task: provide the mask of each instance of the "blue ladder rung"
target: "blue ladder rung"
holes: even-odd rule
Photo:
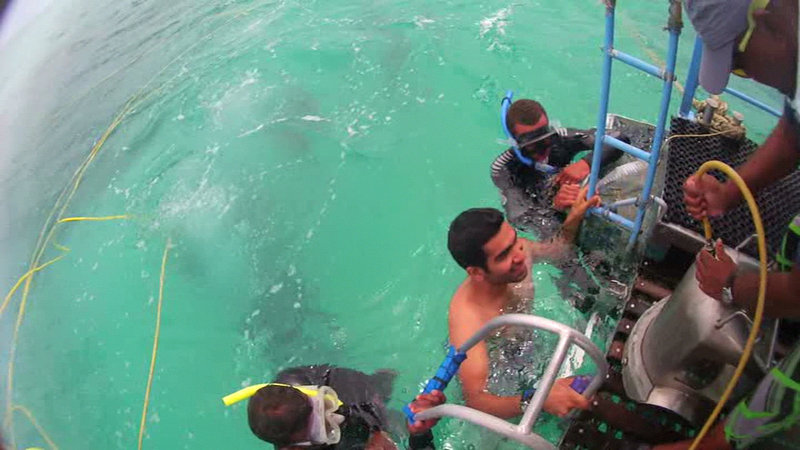
[[[613,147],[623,151],[633,156],[645,161],[650,161],[650,153],[637,147],[633,146],[622,141],[609,135],[605,135],[603,138],[603,142]]]
[[[782,117],[782,112],[752,97],[737,90],[730,88],[726,87],[723,91],[749,103],[754,106],[777,117]]]
[[[636,223],[618,214],[611,211],[604,207],[594,207],[589,210],[591,213],[607,219],[632,231]]]
[[[612,49],[609,54],[614,58],[628,65],[660,79],[665,79],[665,70],[644,61],[636,57],[616,49]]]

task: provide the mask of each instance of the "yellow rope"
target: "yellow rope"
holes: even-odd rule
[[[95,217],[73,217],[63,218],[57,221],[57,224],[70,222],[81,221],[103,221],[125,219],[127,219],[131,216],[125,215],[113,215],[115,216]]]
[[[22,412],[26,416],[36,429],[51,449],[58,450],[58,447],[50,437],[44,429],[38,422],[35,418],[31,411],[23,406],[15,403],[12,407],[12,411],[16,410]]]
[[[15,447],[11,395],[13,384],[14,362],[17,344],[18,333],[24,317],[31,283],[35,273],[55,261],[48,262],[39,267],[39,262],[55,233],[58,224],[71,221],[62,219],[65,212],[80,185],[86,170],[97,155],[107,140],[121,122],[140,105],[162,89],[164,85],[145,91],[149,85],[169,67],[180,60],[194,48],[213,35],[216,30],[237,19],[240,15],[244,15],[268,2],[266,2],[237,10],[235,15],[197,41],[191,46],[174,58],[160,70],[135,94],[126,102],[97,142],[93,145],[88,156],[76,170],[72,177],[60,194],[45,221],[40,232],[29,263],[29,270],[11,290],[15,292],[24,278],[25,284],[15,325],[9,354],[5,427],[9,432],[9,441],[11,448]],[[9,300],[4,300],[4,309]],[[8,298],[14,297],[12,292]]]
[[[742,178],[730,166],[718,161],[708,161],[701,166],[697,173],[698,178],[713,168],[722,171],[737,185],[750,209],[757,237],[759,256],[759,281],[758,298],[752,327],[738,364],[731,379],[716,406],[692,444],[690,450],[696,449],[702,439],[708,432],[723,408],[745,368],[746,364],[750,357],[762,322],[767,282],[767,258],[765,233],[757,204],[751,192]],[[706,217],[703,221],[705,236],[708,241],[712,238],[710,222]]]
[[[56,243],[52,243],[55,248],[64,252],[68,252],[71,251],[70,248],[67,247]]]
[[[18,280],[9,292],[0,306],[0,318],[22,282],[25,283],[16,322],[14,328],[13,335],[10,347],[8,367],[7,372],[6,417],[5,424],[7,429],[9,429],[11,442],[13,448],[14,438],[14,433],[12,425],[13,421],[13,405],[12,400],[16,350],[20,328],[25,314],[30,287],[34,274],[66,256],[66,253],[59,256],[43,264],[36,266],[44,252],[44,247],[36,250],[37,257],[33,260],[32,268]],[[52,237],[56,227],[59,222],[55,222],[46,240],[37,245],[45,245]],[[87,220],[91,220],[96,218],[81,218]]]
[[[146,417],[149,401],[158,347],[160,331],[163,296],[165,272],[168,254],[171,242],[168,237],[163,254],[159,285],[159,293],[157,305],[157,311],[152,353],[150,366],[146,388],[138,437],[138,450],[142,449],[144,433],[146,424]]]
[[[726,134],[731,132],[733,130],[724,130],[715,132],[703,134],[679,134],[670,136],[663,142],[662,146],[664,145],[673,139],[680,138],[695,138],[708,137]]]
[[[39,271],[61,259],[67,255],[63,254],[29,271],[21,277],[11,289],[0,306],[0,317],[1,317],[10,300],[13,296],[16,291],[22,283],[24,281],[34,273]]]
[[[7,383],[7,393],[6,400],[7,404],[6,411],[7,416],[6,421],[6,428],[9,429],[12,447],[14,446],[13,414],[12,401],[14,368],[19,330],[24,316],[27,303],[27,299],[33,275],[26,278],[22,299],[20,303],[20,307],[15,324],[9,355]]]

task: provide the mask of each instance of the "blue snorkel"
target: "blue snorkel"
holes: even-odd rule
[[[512,102],[513,95],[513,91],[508,90],[501,102],[501,109],[500,113],[501,119],[501,126],[504,131],[518,160],[527,166],[532,167],[541,172],[548,174],[554,174],[558,172],[558,169],[547,164],[537,162],[523,155],[519,148],[516,140],[508,128],[506,119],[508,110]]]
[[[424,394],[437,390],[443,392],[453,377],[458,371],[461,364],[467,357],[466,353],[456,350],[454,346],[450,346],[447,355],[445,359],[437,370],[436,374],[429,380],[421,393]],[[410,403],[403,407],[403,411],[407,417],[410,423],[414,423],[415,413],[410,410]]]

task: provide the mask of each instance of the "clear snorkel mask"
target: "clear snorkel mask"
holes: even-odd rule
[[[229,406],[252,396],[260,389],[267,386],[277,386],[290,387],[298,390],[308,398],[312,408],[312,412],[309,417],[308,436],[306,441],[291,444],[291,446],[303,446],[332,445],[338,443],[341,438],[340,424],[346,419],[343,415],[335,413],[343,404],[334,390],[328,386],[295,386],[278,383],[269,383],[254,385],[240,390],[223,398],[224,405]]]
[[[533,167],[538,171],[551,175],[558,172],[558,168],[552,166],[535,160],[524,155],[520,149],[523,147],[533,147],[539,145],[548,147],[552,144],[552,140],[558,138],[558,134],[552,126],[540,131],[538,130],[528,134],[536,134],[536,136],[531,136],[521,135],[520,137],[524,142],[520,144],[507,127],[506,117],[513,98],[513,92],[509,90],[506,94],[501,103],[501,125],[507,137],[507,142],[512,148],[518,160],[528,166]]]

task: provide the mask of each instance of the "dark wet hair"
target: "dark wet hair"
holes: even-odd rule
[[[504,220],[504,216],[499,210],[492,208],[473,208],[460,213],[451,223],[448,234],[448,248],[453,258],[462,268],[473,267],[487,268],[487,258],[483,247],[491,238],[497,234]]]
[[[506,125],[509,131],[513,134],[514,124],[534,125],[539,122],[542,116],[546,116],[546,112],[540,103],[534,100],[528,99],[521,99],[512,103],[508,110],[506,118]]]
[[[250,399],[248,405],[248,420],[251,431],[258,437],[263,440],[274,444],[276,448],[292,444],[293,436],[305,429],[312,409],[307,397],[297,389],[286,386],[265,386],[257,391]]]

